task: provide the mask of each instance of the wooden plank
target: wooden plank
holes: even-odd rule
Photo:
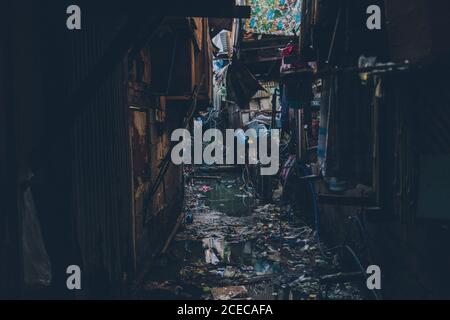
[[[188,176],[188,178],[200,180],[220,180],[223,178],[219,176]]]
[[[260,57],[256,58],[248,59],[243,60],[243,63],[248,64],[253,64],[267,62],[273,62],[280,61],[282,60],[281,56],[274,56],[272,57]]]
[[[166,99],[170,101],[187,101],[191,99],[191,98],[192,97],[183,95],[181,96],[166,96]]]
[[[171,1],[164,4],[168,6],[162,9],[166,12],[169,11],[172,16],[208,17],[221,18],[235,18],[242,19],[251,17],[251,6],[234,6],[234,1],[229,1],[230,5],[223,1],[222,2],[206,0],[197,0],[196,2],[179,0],[174,3]],[[158,7],[162,4],[159,2]]]
[[[373,200],[372,202],[368,197],[362,197],[349,196],[330,194],[319,194],[318,197],[318,202],[321,204],[333,205],[344,206],[369,206],[373,204]]]
[[[191,18],[191,25],[192,31],[196,46],[199,51],[202,51],[203,45],[203,20],[206,18]]]
[[[181,224],[185,217],[185,215],[183,212],[178,218],[176,223],[171,233],[166,241],[164,246],[161,252],[161,254],[165,254],[167,250],[172,242]]]
[[[361,272],[356,272],[344,273],[340,273],[323,276],[320,279],[320,283],[323,284],[329,284],[344,283],[360,281],[364,279],[365,275]]]
[[[191,71],[191,78],[190,86],[191,90],[193,90],[195,86],[197,77],[197,70],[198,66],[196,56],[196,52],[195,47],[193,41],[190,41],[189,46],[190,61]]]

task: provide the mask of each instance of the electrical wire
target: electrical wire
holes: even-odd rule
[[[312,182],[308,182],[309,189],[311,194],[312,203],[315,217],[315,221],[316,235],[319,249],[323,257],[327,259],[331,259],[324,251],[321,244],[320,237],[320,213],[319,209],[317,205],[317,197],[314,186]],[[340,248],[344,248],[348,250],[355,261],[357,265],[363,274],[366,274],[366,270],[363,266],[361,260],[352,248],[347,244],[346,245],[348,234],[351,232],[348,228],[347,234],[342,245],[328,250],[329,251],[335,250]],[[364,243],[365,247],[369,250],[369,243],[367,233],[365,229],[362,224],[361,220],[357,216],[352,216],[352,221],[356,221],[360,229],[360,232],[364,239]],[[299,168],[303,171],[304,175],[310,174],[309,169],[303,164],[299,162]],[[381,298],[375,290],[370,290],[374,296],[376,300],[380,300]],[[369,254],[370,257],[370,251]]]
[[[361,270],[362,274],[366,274],[366,270],[363,266],[360,259],[359,258],[351,247],[347,245],[344,245],[343,248],[347,249],[350,253],[351,255],[354,259],[356,263],[360,270]],[[381,300],[381,298],[376,291],[377,290],[370,290],[374,296],[376,300]]]
[[[310,181],[308,181],[307,184],[310,192],[314,215],[315,224],[316,238],[318,245],[318,247],[323,257],[328,260],[330,260],[333,258],[326,254],[322,247],[320,235],[320,212],[317,203],[317,197],[313,183]],[[310,175],[311,173],[309,169],[303,163],[299,163],[299,167],[305,176]]]

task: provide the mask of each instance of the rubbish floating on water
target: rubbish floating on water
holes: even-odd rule
[[[152,292],[157,297],[166,297],[206,299],[299,299],[303,300],[326,299],[362,299],[361,294],[355,285],[348,283],[324,283],[324,276],[338,274],[343,271],[336,256],[331,262],[323,259],[314,230],[295,217],[292,208],[277,204],[267,204],[258,206],[253,196],[245,194],[246,199],[239,199],[239,179],[227,181],[225,177],[221,182],[215,181],[208,185],[203,182],[198,181],[186,186],[185,208],[186,216],[184,228],[176,236],[166,256],[167,262],[159,265],[160,271],[149,273],[148,283],[154,283],[144,289]],[[236,215],[237,210],[243,211]]]
[[[200,189],[200,191],[204,192],[205,193],[213,189],[211,188],[213,187],[211,187],[207,185],[203,185]]]
[[[216,288],[212,288],[211,291],[212,295],[215,300],[229,300],[237,298],[244,298],[246,297],[248,292],[245,286],[227,286],[229,287]]]

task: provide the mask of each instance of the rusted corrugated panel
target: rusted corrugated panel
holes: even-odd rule
[[[120,62],[114,68],[76,122],[71,132],[73,158],[72,163],[72,202],[73,215],[83,262],[83,270],[88,280],[88,285],[92,291],[107,290],[109,286],[110,292],[118,294],[121,282],[130,271],[132,262],[131,221],[131,208],[132,198],[130,150],[128,123],[127,91],[125,85],[126,76],[123,66]],[[79,86],[102,56],[114,34],[109,26],[115,26],[114,22],[104,18],[72,37],[72,49],[73,79],[68,85],[71,92]]]
[[[151,167],[150,166],[150,152],[149,129],[149,115],[150,111],[145,109],[141,110],[130,110],[130,129],[132,148],[133,178],[134,204],[133,208],[134,210],[134,236],[136,256],[142,252],[142,245],[146,242],[143,238],[144,217],[147,209],[148,211],[148,190],[150,186]]]

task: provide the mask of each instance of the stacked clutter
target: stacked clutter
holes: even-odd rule
[[[193,219],[192,223],[186,225],[177,235],[174,242],[168,252],[167,264],[160,266],[165,272],[168,267],[175,265],[179,266],[171,276],[163,281],[149,281],[146,289],[150,292],[156,288],[160,291],[164,288],[172,293],[175,298],[216,299],[298,299],[302,300],[329,299],[363,299],[358,287],[351,283],[325,285],[320,281],[325,276],[341,272],[338,259],[329,260],[323,257],[313,230],[303,222],[298,220],[290,207],[272,203],[255,206],[249,215],[235,216],[211,209],[208,196],[214,187],[204,188],[204,181],[198,181],[186,186],[186,210],[192,213]],[[242,182],[235,180],[237,186]]]

